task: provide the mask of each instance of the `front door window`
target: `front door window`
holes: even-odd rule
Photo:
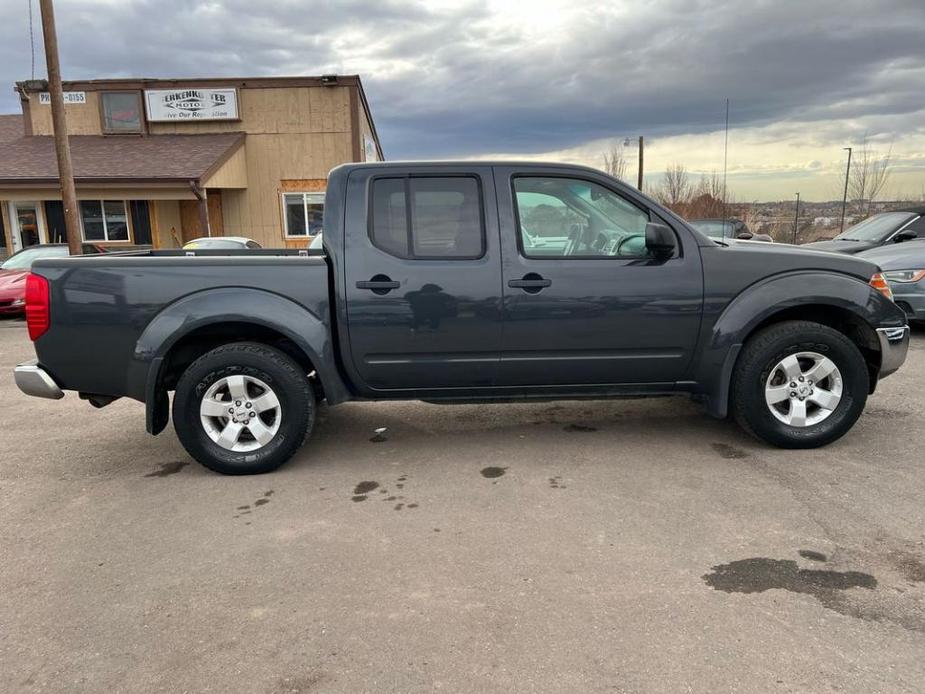
[[[519,225],[520,239],[523,255],[529,258],[641,258],[647,255],[645,244],[645,229],[649,219],[648,213],[602,186],[590,181],[560,177],[525,177],[514,178],[514,187]]]

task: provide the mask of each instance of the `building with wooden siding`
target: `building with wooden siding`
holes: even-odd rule
[[[99,80],[65,82],[66,111],[81,219],[81,233],[85,242],[115,247],[142,244],[168,249],[200,236],[248,236],[266,247],[304,247],[320,229],[327,172],[341,163],[382,159],[382,151],[359,76],[331,76],[313,77]],[[43,82],[17,83],[23,114],[0,123],[0,218],[8,253],[35,243],[66,241],[49,100]],[[22,127],[19,136],[10,136],[11,127]]]

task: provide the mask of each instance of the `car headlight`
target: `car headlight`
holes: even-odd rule
[[[902,283],[911,283],[918,282],[925,278],[925,269],[916,269],[914,270],[907,270],[891,271],[883,273],[884,277],[890,281]]]

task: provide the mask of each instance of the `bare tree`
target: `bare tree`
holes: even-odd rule
[[[694,195],[699,196],[708,195],[712,198],[719,201],[724,201],[725,193],[722,178],[714,169],[710,175],[702,174],[699,180]]]
[[[881,193],[887,182],[891,173],[892,143],[884,156],[879,154],[870,148],[866,134],[859,147],[855,148],[849,179],[849,195],[855,206],[858,214],[865,216],[869,216],[872,204],[877,196]]]
[[[681,213],[680,208],[690,201],[692,190],[685,167],[680,163],[670,164],[663,175],[662,180],[656,190],[656,198],[662,203],[674,211]]]
[[[604,167],[604,171],[614,177],[624,180],[627,167],[627,162],[624,152],[624,148],[614,141],[610,143],[609,150],[603,153]]]

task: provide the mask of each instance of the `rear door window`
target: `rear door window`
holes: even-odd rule
[[[376,178],[373,185],[370,233],[373,244],[379,249],[396,257],[416,259],[441,259],[456,260],[481,258],[485,251],[485,238],[482,208],[482,195],[478,179],[471,176]]]

